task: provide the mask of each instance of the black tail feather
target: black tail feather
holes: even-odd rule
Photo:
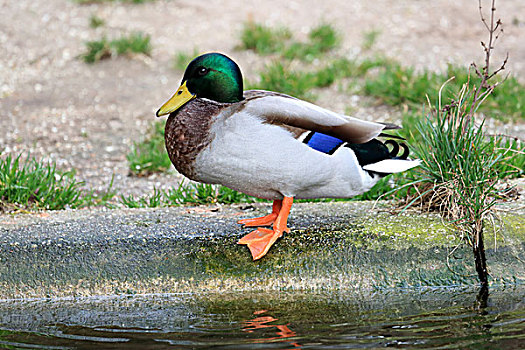
[[[405,143],[399,143],[392,139],[382,142],[377,139],[373,139],[366,143],[360,144],[346,144],[345,147],[351,148],[354,152],[360,165],[363,166],[381,161],[387,159],[407,159],[409,153],[409,149]],[[386,145],[392,145],[392,150],[390,150]],[[399,153],[402,147],[403,152],[400,156]]]
[[[400,136],[387,134],[385,133],[381,133],[380,132],[379,137],[383,137],[393,139],[403,140],[406,141],[406,139]]]
[[[403,143],[398,144],[403,148],[403,153],[402,155],[397,157],[396,159],[407,159],[410,152],[409,153],[409,149],[407,145]]]
[[[383,143],[386,145],[392,145],[392,149],[389,153],[392,157],[396,157],[399,152],[399,144],[393,140],[388,140]]]

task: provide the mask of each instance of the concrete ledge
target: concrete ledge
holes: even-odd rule
[[[206,207],[121,210],[88,210],[49,212],[27,215],[0,215],[0,299],[125,294],[141,293],[216,292],[247,290],[355,290],[368,291],[393,287],[471,285],[477,283],[470,248],[459,243],[451,228],[446,226],[437,215],[423,215],[410,212],[394,216],[389,213],[390,203],[383,203],[373,209],[373,203],[353,202],[295,204],[289,222],[292,232],[281,239],[261,261],[253,262],[246,247],[237,245],[235,241],[250,231],[234,223],[240,218],[261,215],[269,210],[270,204],[224,206],[219,208]],[[499,232],[495,237],[492,228],[487,229],[487,257],[493,281],[501,285],[525,282],[525,214],[515,205],[502,215]]]

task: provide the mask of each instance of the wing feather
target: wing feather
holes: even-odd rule
[[[260,91],[246,91],[245,96],[244,111],[265,119],[268,123],[284,125],[318,132],[332,136],[351,143],[364,143],[380,135],[382,130],[392,128],[391,125],[366,121],[336,113],[315,105],[311,103],[285,95],[270,92]]]

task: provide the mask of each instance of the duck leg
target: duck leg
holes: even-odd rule
[[[239,220],[237,223],[242,224],[248,227],[263,226],[269,226],[273,224],[279,213],[281,209],[282,205],[282,200],[274,200],[272,208],[272,213],[265,216],[261,217],[246,219]]]
[[[273,209],[279,208],[277,215],[273,220],[273,230],[265,228],[258,228],[242,238],[238,242],[238,244],[244,244],[248,246],[254,260],[262,258],[268,251],[278,238],[282,236],[283,232],[289,232],[287,225],[287,221],[293,201],[293,197],[284,197],[280,204],[275,203],[279,201],[274,201]],[[253,219],[254,220],[261,219],[272,216],[274,212],[272,210],[272,214],[267,215],[266,217]]]

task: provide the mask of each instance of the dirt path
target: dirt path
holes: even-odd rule
[[[148,193],[153,186],[173,185],[179,178],[174,175],[155,175],[146,179],[129,178],[126,156],[132,143],[138,141],[154,118],[154,111],[177,88],[182,72],[172,69],[175,52],[218,51],[227,53],[238,61],[246,76],[253,78],[263,63],[254,53],[235,51],[243,21],[250,19],[269,25],[285,25],[293,30],[299,38],[304,37],[310,28],[324,21],[331,23],[344,35],[343,52],[358,54],[364,31],[379,30],[381,34],[374,49],[394,57],[409,65],[439,70],[451,62],[466,64],[483,56],[478,42],[486,37],[478,15],[477,2],[472,0],[398,1],[389,0],[367,1],[243,1],[220,0],[204,1],[159,1],[137,5],[117,3],[79,5],[70,0],[0,0],[2,15],[0,29],[0,149],[7,153],[31,152],[33,156],[51,158],[63,169],[75,168],[80,179],[85,180],[88,187],[104,187],[115,173],[115,188],[121,193]],[[110,38],[134,31],[142,31],[152,36],[153,51],[151,57],[117,58],[88,66],[77,57],[84,51],[84,41],[98,39],[105,34]],[[500,1],[497,12],[506,24],[505,33],[498,45],[499,53],[510,52],[508,70],[525,81],[525,3],[521,0]],[[383,120],[392,118],[389,109],[362,106],[358,104],[358,117]],[[323,94],[318,104],[343,112],[348,98],[339,97],[334,107],[332,99]],[[103,27],[96,29],[89,28],[89,18],[93,13],[107,22]],[[509,133],[520,133],[524,126],[506,126]]]

